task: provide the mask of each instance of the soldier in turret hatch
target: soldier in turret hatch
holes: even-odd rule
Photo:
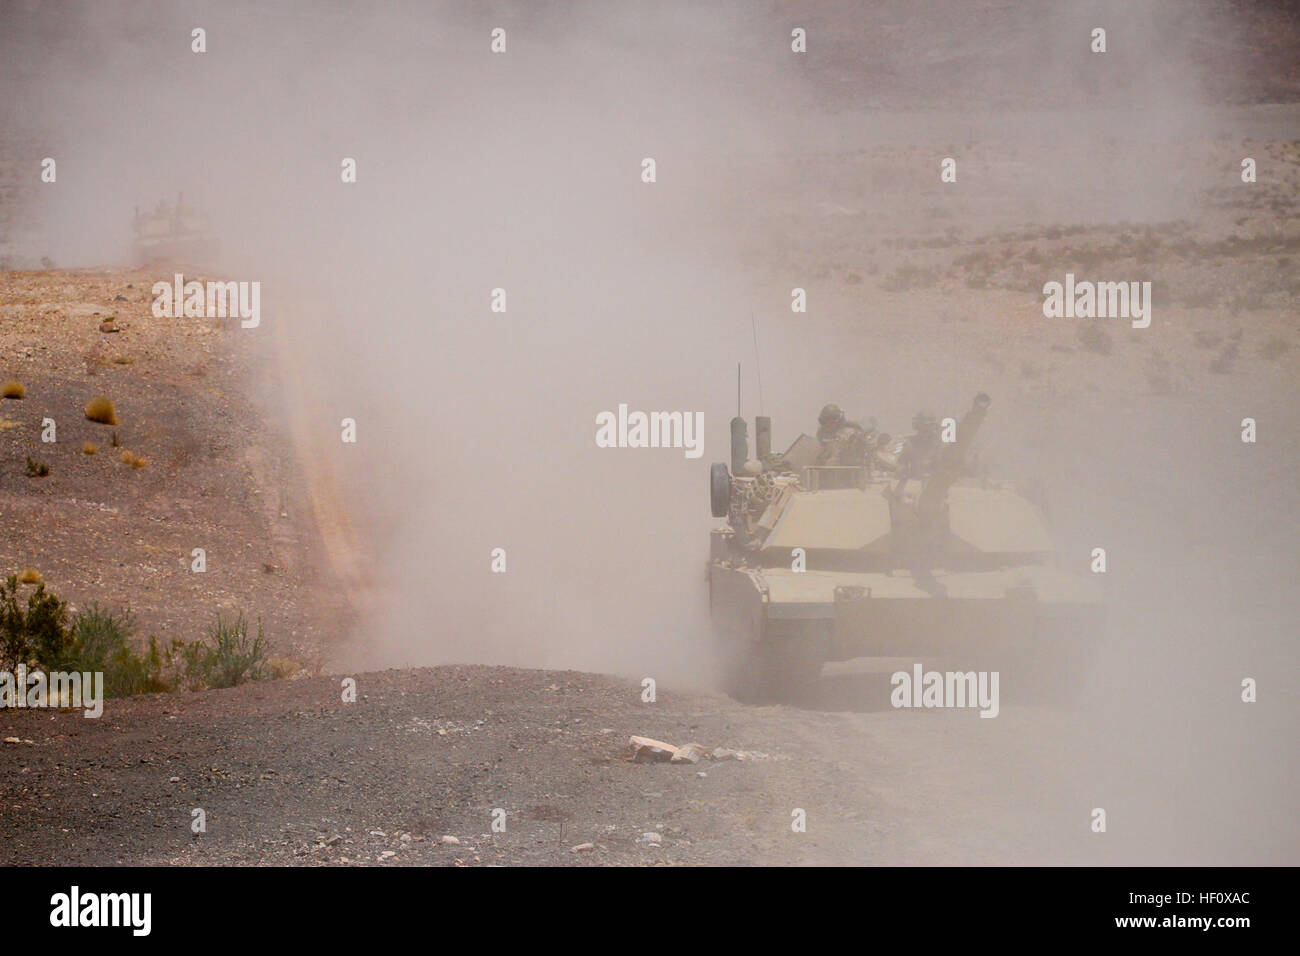
[[[898,459],[898,475],[901,480],[922,479],[932,473],[937,465],[942,446],[939,422],[933,414],[926,412],[919,412],[913,419],[914,434],[906,439]]]
[[[822,445],[816,461],[817,465],[862,465],[865,460],[869,434],[868,430],[854,422],[847,421],[842,410],[836,404],[827,404],[822,410],[818,418],[819,426],[816,437]]]

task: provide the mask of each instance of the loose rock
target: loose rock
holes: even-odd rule
[[[637,762],[670,761],[677,752],[677,748],[664,742],[653,739],[634,735],[629,740],[629,745],[632,751],[632,759]]]
[[[697,743],[692,742],[683,745],[672,755],[670,763],[687,763],[694,764],[698,762],[705,752],[703,746]]]

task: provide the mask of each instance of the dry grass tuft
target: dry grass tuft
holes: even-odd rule
[[[110,425],[117,425],[118,421],[112,401],[104,396],[98,396],[89,401],[86,405],[84,410],[86,418],[95,422]]]
[[[297,662],[286,657],[272,656],[267,660],[267,668],[270,678],[277,680],[292,679],[305,673],[305,668]]]
[[[129,451],[124,449],[121,453],[120,457],[122,462],[129,465],[134,469],[138,470],[144,468],[148,463],[147,459],[136,455]]]
[[[43,582],[43,577],[37,569],[29,567],[21,571],[18,576],[19,582],[23,584],[38,585]]]
[[[98,451],[98,446],[90,442],[84,442],[82,448],[83,453],[87,455],[93,455]]]
[[[22,384],[15,380],[9,380],[0,385],[0,395],[7,399],[23,399],[25,396],[25,388]]]

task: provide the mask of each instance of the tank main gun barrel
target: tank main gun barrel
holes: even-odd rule
[[[973,438],[978,431],[986,415],[991,399],[987,394],[981,393],[975,397],[972,407],[957,426],[956,440],[944,447],[937,467],[923,487],[917,502],[917,514],[923,518],[932,517],[941,511],[949,490],[960,476],[965,464],[966,456]]]

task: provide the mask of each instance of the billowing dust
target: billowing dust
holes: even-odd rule
[[[1191,330],[1243,327],[1251,344],[1295,304],[1294,289],[1260,313],[1198,310],[1141,258],[1080,265],[1081,246],[1182,222],[1206,243],[1235,232],[1295,238],[1294,195],[1239,228],[1206,197],[1240,189],[1241,139],[1280,144],[1296,139],[1295,113],[1249,106],[1254,68],[1221,69],[1250,54],[1235,20],[1214,4],[1096,4],[986,4],[954,14],[945,4],[821,5],[815,17],[798,4],[388,5],[285,13],[249,4],[96,4],[61,12],[15,4],[4,49],[14,78],[5,125],[38,132],[39,154],[59,157],[59,188],[39,198],[43,246],[60,266],[121,261],[131,209],[180,191],[213,214],[223,245],[220,274],[263,282],[263,337],[298,404],[288,414],[347,534],[364,605],[346,661],[374,667],[456,661],[595,669],[699,687],[707,624],[707,464],[724,458],[741,362],[743,413],[773,417],[778,446],[809,430],[826,400],[900,433],[920,407],[957,415],[981,389],[995,399],[980,445],[996,473],[1046,487],[1066,563],[1085,574],[1092,547],[1108,549],[1105,589],[1113,627],[1091,706],[1068,735],[1023,741],[1063,775],[1078,774],[1079,823],[1103,805],[1135,862],[1296,860],[1294,793],[1297,447],[1295,358],[1210,376]],[[1139,332],[1111,319],[1112,354],[1079,349],[1074,326],[1044,319],[1037,287],[1070,271],[1100,280],[1158,279],[1152,327]],[[595,415],[618,408],[705,412],[705,454],[595,447]],[[1018,291],[967,284],[951,257],[1009,235],[1039,250],[1029,283]],[[880,281],[908,262],[954,279],[899,289]],[[790,29],[809,26],[809,54],[790,53]],[[1260,704],[1239,703],[1243,677],[1260,680]],[[1089,53],[1088,32],[1107,26],[1109,52]],[[957,157],[958,182],[939,184],[939,160]],[[1243,445],[1239,421],[1258,419],[1262,440]],[[490,53],[490,28],[507,29],[508,53]],[[808,290],[808,314],[790,312],[791,288]],[[192,27],[207,29],[208,53],[189,52]],[[358,183],[340,183],[342,158],[357,159]],[[338,441],[342,418],[358,422],[355,446]],[[507,573],[489,572],[491,549],[506,549]],[[495,288],[507,291],[507,313],[489,311]],[[656,160],[657,183],[641,182],[643,158]],[[1007,780],[1032,802],[1035,780]]]

